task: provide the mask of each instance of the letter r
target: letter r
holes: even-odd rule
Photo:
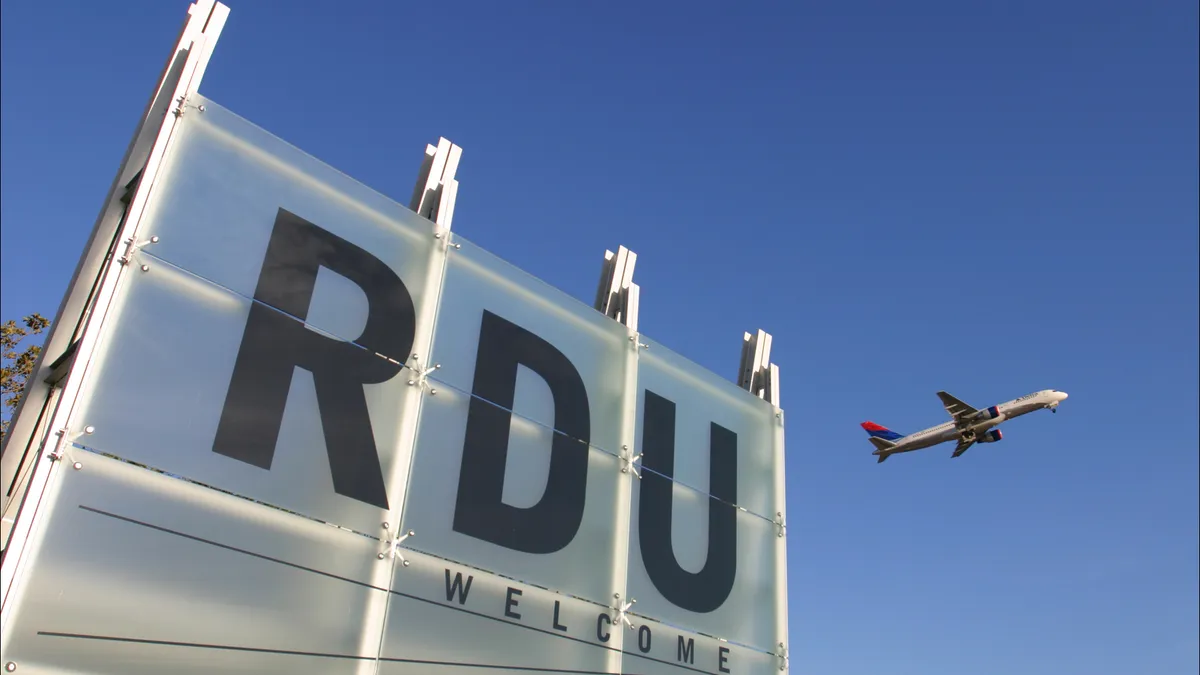
[[[407,359],[415,334],[415,307],[406,286],[391,268],[367,251],[281,208],[278,212],[260,274],[213,445],[214,452],[269,470],[272,463],[295,367],[312,372],[333,484],[337,493],[387,510],[388,501],[363,386],[387,381],[397,374]],[[366,294],[369,310],[363,333],[352,343],[327,337],[304,326],[320,266],[352,280]]]

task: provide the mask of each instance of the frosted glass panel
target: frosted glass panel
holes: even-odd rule
[[[416,449],[403,519],[404,530],[416,533],[405,543],[416,549],[542,586],[606,604],[615,589],[615,553],[618,482],[622,477],[618,458],[552,432],[549,428],[515,415],[498,430],[483,425],[490,416],[504,422],[507,411],[432,380],[438,394],[426,397],[420,419]],[[470,438],[476,449],[466,454],[469,416],[476,427]],[[508,434],[507,447],[503,443],[504,429]]]
[[[449,254],[433,347],[433,360],[441,365],[436,377],[452,386],[514,408],[521,415],[574,436],[581,436],[573,413],[574,393],[580,382],[586,393],[590,444],[619,455],[621,423],[626,412],[625,368],[631,367],[633,349],[625,328],[616,321],[456,236],[463,247]],[[516,368],[516,391],[501,381]],[[482,349],[490,367],[483,368],[477,363],[483,331]],[[561,419],[556,419],[556,401],[560,408]],[[497,400],[507,396],[512,402]]]
[[[688,632],[642,617],[637,617],[635,621],[636,629],[625,631],[622,673],[645,675],[676,675],[691,672],[738,675],[779,675],[779,660],[775,655],[698,634]]]
[[[249,363],[249,386],[240,397],[233,396],[234,373],[252,302],[170,266],[158,263],[145,272],[135,271],[125,280],[86,378],[81,404],[72,418],[72,429],[93,428],[93,433],[72,439],[80,444],[339,525],[370,533],[378,532],[390,506],[402,504],[407,448],[400,446],[400,426],[419,393],[399,367],[362,350],[319,336],[288,317],[281,321],[292,344],[313,337],[345,349],[331,353],[356,368],[375,363],[396,375],[378,384],[351,385],[343,398],[318,405],[318,377],[303,367],[257,370],[271,359]],[[327,429],[335,430],[333,459],[327,448]],[[268,377],[277,378],[275,390],[261,389]],[[276,311],[258,309],[281,318]]]
[[[44,529],[36,535],[14,609],[14,625],[6,627],[4,660],[17,663],[18,672],[81,672],[120,675],[171,673],[353,673],[377,654],[379,626],[367,627],[370,607],[385,608],[391,562],[377,559],[380,542],[87,452],[69,451],[45,508],[50,510]]]
[[[773,406],[662,346],[642,337],[651,347],[640,351],[638,361],[638,413],[636,434],[639,452],[647,455],[646,443],[656,441],[669,450],[669,433],[673,433],[674,449],[672,479],[707,494],[711,494],[713,423],[733,433],[732,446],[736,448],[736,498],[729,500],[740,507],[773,520],[781,502],[775,478],[776,463],[782,459],[782,449],[774,447],[783,434],[777,432],[783,423]],[[662,429],[652,426],[651,438],[646,436],[647,403],[655,413],[651,419],[674,416],[674,423]],[[653,471],[652,461],[647,457],[643,461]],[[647,390],[653,393],[647,402]]]
[[[388,675],[515,672],[596,673],[628,672],[620,668],[620,653],[598,639],[597,628],[610,613],[607,608],[412,551],[403,551],[411,565],[397,567],[389,605],[379,673]]]
[[[778,639],[777,604],[786,600],[776,589],[776,548],[785,545],[774,523],[719,502],[682,484],[670,483],[657,474],[643,473],[643,479],[634,483],[628,582],[628,596],[637,600],[634,610],[640,615],[770,652]],[[671,492],[670,532],[659,509],[660,520],[641,512],[647,491],[665,489]],[[716,531],[711,528],[710,507],[725,511]],[[645,521],[655,525],[654,529],[642,527]]]
[[[144,254],[165,260],[245,296],[257,299],[287,311],[287,296],[272,295],[259,275],[287,275],[286,265],[295,268],[308,261],[307,255],[324,263],[308,322],[348,341],[360,335],[369,302],[361,287],[329,269],[332,264],[341,275],[366,274],[360,259],[374,259],[397,276],[419,315],[432,256],[441,255],[432,223],[201,96],[196,96],[196,104],[206,110],[190,107],[174,136],[138,234],[141,239],[159,238],[143,247]],[[319,238],[305,237],[306,232],[281,232],[277,223],[281,209],[325,231]],[[297,293],[298,276],[293,269],[290,277],[282,277],[289,293]],[[403,362],[407,355],[378,350]]]

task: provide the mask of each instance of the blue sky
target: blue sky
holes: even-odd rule
[[[603,249],[623,244],[637,252],[644,332],[693,360],[733,378],[742,330],[771,331],[788,417],[790,627],[794,672],[850,675],[1185,674],[1198,669],[1198,235],[1197,4],[1180,0],[967,2],[944,0],[765,3],[316,3],[237,1],[201,89],[207,96],[376,189],[406,202],[423,146],[443,135],[464,147],[455,229],[479,245],[588,302]],[[0,30],[2,310],[5,319],[36,311],[52,316],[138,116],[186,10],[186,2],[5,2]],[[943,421],[939,388],[981,407],[1045,387],[1071,393],[1057,417],[1039,412],[1005,428],[1005,440],[951,460],[946,446],[876,464],[859,422],[870,419],[905,433]]]

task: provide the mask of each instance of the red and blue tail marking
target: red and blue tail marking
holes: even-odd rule
[[[870,421],[861,424],[864,430],[872,437],[882,438],[889,441],[896,441],[904,436],[887,428]]]

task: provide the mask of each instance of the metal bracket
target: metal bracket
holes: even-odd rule
[[[427,367],[421,367],[418,354],[412,354],[411,359],[409,359],[415,363],[408,368],[414,373],[413,377],[408,380],[408,385],[420,387],[423,389],[428,388],[430,395],[437,395],[437,389],[429,385],[428,380],[430,374],[441,368],[440,362]]]
[[[786,524],[781,512],[777,512],[774,521],[777,528],[777,536],[783,538],[786,534]]]
[[[780,407],[779,388],[779,371],[778,366],[770,362],[770,354],[773,336],[759,329],[756,334],[744,333],[742,350],[737,382],[738,386],[776,406]]]
[[[47,458],[53,461],[58,461],[62,459],[65,454],[65,448],[66,444],[85,435],[92,435],[95,431],[95,427],[90,425],[85,427],[82,432],[72,434],[66,427],[58,430],[53,434],[59,438],[55,443],[53,449],[47,454]]]
[[[633,332],[637,333],[640,295],[640,287],[632,282],[637,254],[621,245],[616,253],[606,250],[594,304],[595,309],[625,325]]]
[[[620,457],[623,463],[621,470],[622,473],[628,473],[631,471],[640,481],[641,475],[636,465],[641,461],[642,454],[633,455],[633,452],[628,445],[623,445]]]
[[[389,532],[388,547],[384,552],[379,553],[377,557],[381,560],[399,558],[403,566],[408,567],[410,563],[400,552],[400,547],[403,542],[410,537],[415,536],[415,532],[411,530],[399,536],[391,536]]]
[[[445,237],[448,231],[437,230],[433,235],[435,239],[444,240],[442,243],[442,250],[447,250],[451,249],[460,250],[463,245],[459,242],[452,242],[450,237]]]
[[[614,597],[617,602],[614,606],[610,608],[615,614],[613,617],[613,625],[626,624],[631,630],[637,627],[628,617],[628,613],[631,607],[636,603],[636,599],[631,599],[628,603],[621,604],[621,597],[619,593],[615,593]]]
[[[206,112],[206,108],[205,104],[195,105],[188,103],[188,97],[182,96],[176,99],[177,106],[171,112],[177,119],[183,117],[186,113],[188,108],[193,108],[202,113]]]
[[[782,643],[778,643],[778,647],[775,655],[778,659],[780,671],[787,671],[789,664],[789,658],[786,646]]]
[[[462,148],[441,137],[437,146],[427,145],[425,153],[410,202],[409,208],[418,215],[431,221],[441,229],[449,231],[451,227],[458,186],[455,176],[462,152]]]
[[[61,460],[64,454],[63,449],[65,445],[68,432],[66,428],[57,430],[54,435],[58,437],[58,439],[54,444],[53,449],[47,454],[47,458],[52,462]]]
[[[125,240],[125,250],[123,255],[117,259],[118,263],[123,266],[132,262],[134,254],[139,250],[144,247],[151,244],[155,244],[159,242],[159,236],[151,236],[149,239],[138,242],[133,236]],[[143,271],[149,270],[147,265],[142,266]]]

